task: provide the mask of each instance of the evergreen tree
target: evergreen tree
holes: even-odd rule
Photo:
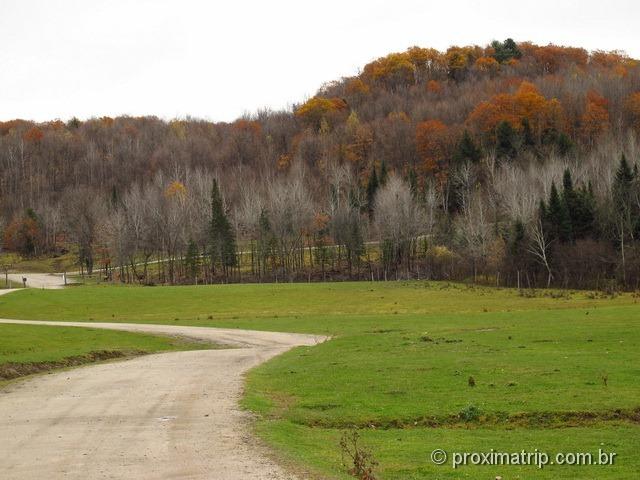
[[[353,264],[358,264],[362,255],[364,254],[364,240],[360,224],[359,212],[353,208],[349,216],[349,225],[347,234],[345,237],[345,245],[349,269],[351,271]]]
[[[521,58],[522,54],[514,40],[508,37],[504,42],[502,42],[495,40],[490,44],[494,50],[493,57],[500,63],[504,63],[514,58],[517,59]]]
[[[469,132],[465,129],[461,139],[457,146],[456,151],[454,154],[454,158],[456,162],[461,163],[468,161],[475,163],[479,162],[482,157],[482,152],[478,146],[477,146]]]
[[[558,149],[558,153],[562,156],[566,156],[572,151],[574,147],[573,143],[570,138],[566,133],[562,132],[557,135],[556,144]]]
[[[572,216],[572,228],[573,234],[575,239],[584,238],[590,236],[594,238],[598,236],[595,227],[595,221],[596,203],[591,184],[586,188],[583,186],[576,192],[574,209],[571,214]]]
[[[528,118],[524,118],[521,123],[523,128],[522,133],[522,141],[524,146],[528,148],[532,148],[536,145],[536,141]]]
[[[387,166],[385,160],[382,160],[380,169],[379,186],[383,186],[386,184],[388,177],[388,171]]]
[[[268,212],[264,209],[262,209],[259,218],[259,228],[257,242],[257,247],[259,259],[262,265],[262,270],[266,272],[266,265],[268,261],[272,256],[275,241],[268,216]]]
[[[375,166],[373,166],[371,174],[370,174],[366,189],[367,201],[368,211],[370,216],[372,216],[374,207],[375,197],[377,191],[379,187],[379,181],[377,175]]]
[[[188,244],[186,253],[185,258],[185,270],[188,276],[193,280],[195,279],[198,271],[199,261],[199,255],[197,245],[191,238]]]
[[[613,188],[614,201],[618,210],[621,211],[627,208],[632,185],[634,178],[634,173],[629,165],[625,155],[622,154],[620,163],[615,176]]]
[[[220,266],[226,276],[228,272],[228,268],[236,265],[236,249],[235,236],[230,222],[226,214],[221,194],[216,180],[214,179],[212,188],[211,199],[210,240],[210,251],[212,266],[215,271],[216,266]]]
[[[625,236],[634,236],[640,233],[640,212],[636,205],[635,206],[632,200],[636,193],[637,185],[636,179],[637,170],[631,168],[624,154],[623,153],[614,181],[612,191],[613,197],[612,199],[617,218],[616,223],[623,229]]]
[[[513,158],[517,155],[516,140],[516,132],[509,122],[503,120],[496,126],[496,153],[499,158]]]
[[[552,184],[550,196],[547,209],[546,210],[546,218],[550,227],[551,239],[557,239],[564,243],[572,241],[572,229],[571,220],[567,206],[557,189],[554,182]]]
[[[577,206],[577,195],[575,190],[574,190],[572,177],[569,169],[565,169],[563,176],[563,192],[562,196],[571,215]]]

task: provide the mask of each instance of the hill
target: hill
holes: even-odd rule
[[[285,112],[262,111],[231,123],[212,123],[199,120],[119,117],[37,123],[19,120],[0,123],[0,221],[5,249],[29,256],[58,254],[69,248],[78,252],[78,261],[89,270],[101,265],[108,277],[143,282],[186,282],[200,280],[352,277],[357,278],[424,277],[482,279],[500,284],[635,288],[639,280],[640,189],[637,168],[640,125],[640,66],[621,52],[586,51],[575,47],[543,46],[509,40],[485,46],[450,47],[446,52],[416,47],[372,61],[357,76],[328,83],[313,97]],[[218,179],[217,210],[211,211],[212,178]],[[157,268],[147,268],[151,258],[164,259]]]

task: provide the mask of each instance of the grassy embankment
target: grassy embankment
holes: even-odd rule
[[[455,478],[613,478],[634,478],[640,464],[636,453],[640,447],[640,308],[636,295],[603,298],[587,292],[543,292],[531,293],[435,283],[373,283],[237,285],[206,287],[80,287],[59,291],[24,291],[0,298],[0,317],[18,318],[141,322],[232,327],[331,334],[333,340],[314,347],[295,349],[250,372],[244,405],[259,414],[258,433],[287,458],[325,476],[345,477],[338,442],[342,430],[356,426],[361,432],[362,438],[380,464],[376,469],[382,479]],[[534,466],[468,466],[454,471],[450,464],[435,466],[428,457],[435,447],[451,452],[502,451],[595,452],[600,448],[618,454],[615,466],[548,466],[540,471]]]
[[[210,345],[174,338],[135,333],[71,327],[62,327],[39,325],[0,324],[0,386],[11,380],[33,374],[107,360],[130,357],[142,354],[212,347]]]

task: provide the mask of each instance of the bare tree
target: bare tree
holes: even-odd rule
[[[385,274],[389,268],[395,268],[404,262],[408,273],[415,251],[415,245],[416,237],[421,233],[421,229],[424,225],[422,212],[414,199],[409,185],[399,177],[392,175],[387,182],[377,193],[375,204],[375,225],[382,245]]]
[[[531,240],[528,250],[547,271],[547,287],[548,289],[553,278],[552,268],[551,270],[549,255],[550,249],[550,242],[544,230],[542,220],[538,219],[529,225],[529,236]]]

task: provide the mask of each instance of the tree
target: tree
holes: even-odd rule
[[[556,187],[555,183],[552,183],[550,196],[548,204],[542,212],[543,218],[545,220],[551,241],[557,240],[563,243],[569,242],[573,240],[573,236],[571,218],[564,198],[561,197]]]
[[[534,257],[545,269],[547,273],[547,281],[546,285],[549,289],[553,276],[549,256],[552,240],[549,239],[544,227],[542,219],[538,218],[534,223],[530,225],[529,233],[529,237],[531,240],[528,250]],[[544,205],[542,205],[541,214],[544,214]]]
[[[512,126],[508,121],[503,120],[496,126],[496,155],[500,158],[514,158],[517,154],[517,136],[516,132]]]
[[[607,108],[608,104],[607,100],[594,90],[590,90],[587,95],[586,103],[584,112],[581,118],[581,130],[585,143],[592,145],[609,129],[609,113]]]
[[[477,146],[468,130],[465,129],[461,138],[457,145],[456,150],[454,154],[454,158],[457,163],[462,163],[466,161],[473,163],[479,162],[482,157],[482,150]]]
[[[185,269],[189,277],[192,281],[196,280],[200,261],[199,256],[198,248],[195,242],[191,238],[188,244],[186,253],[185,258]]]
[[[380,189],[376,198],[375,219],[376,228],[379,234],[383,252],[383,265],[386,273],[389,269],[395,269],[404,262],[407,271],[411,264],[416,238],[423,224],[423,215],[413,198],[409,185],[400,178],[392,175],[385,186]]]
[[[211,209],[210,226],[209,249],[213,271],[220,266],[226,279],[230,268],[236,266],[236,250],[235,235],[225,209],[223,200],[219,189],[217,180],[214,179],[211,191]]]
[[[571,231],[573,239],[581,239],[594,234],[593,228],[595,219],[595,199],[591,188],[582,186],[578,189],[574,188],[570,170],[566,168],[563,177],[563,185],[562,200],[565,204],[570,218],[571,227]]]
[[[300,118],[308,125],[312,127],[317,131],[320,127],[323,120],[331,124],[335,116],[347,110],[347,104],[343,99],[337,98],[326,98],[317,96],[310,99],[295,110],[295,115]]]
[[[379,184],[381,186],[387,185],[386,184],[389,176],[388,171],[387,165],[385,161],[386,160],[382,160],[380,169]]]
[[[625,110],[629,118],[629,123],[636,131],[640,133],[640,92],[633,92],[627,99],[625,103]]]
[[[423,171],[430,176],[446,178],[448,174],[449,166],[449,158],[451,147],[451,136],[448,128],[445,124],[438,120],[427,120],[416,125],[416,145],[418,154],[422,162]]]
[[[34,256],[40,253],[43,242],[43,236],[40,222],[35,212],[31,209],[27,209],[24,215],[15,218],[5,229],[3,235],[3,240],[5,248],[10,251],[17,252],[24,256]]]
[[[491,47],[492,47],[494,51],[493,56],[497,62],[502,63],[506,63],[513,59],[520,59],[522,56],[522,52],[518,48],[514,40],[509,38],[502,42],[495,40],[491,43]]]
[[[367,201],[367,206],[370,217],[373,215],[375,196],[379,187],[379,183],[376,171],[375,165],[373,165],[368,181],[366,189]]]
[[[612,197],[616,236],[616,240],[619,246],[621,258],[622,278],[623,282],[626,283],[627,270],[626,267],[626,244],[631,241],[635,240],[640,228],[640,213],[637,206],[631,201],[637,192],[633,192],[637,187],[635,180],[637,172],[631,168],[624,154],[622,154],[618,168],[616,172],[612,189]]]
[[[105,204],[102,198],[96,197],[94,193],[86,187],[81,187],[68,193],[65,203],[66,222],[67,228],[71,235],[71,238],[78,244],[78,259],[82,268],[86,270],[87,274],[92,275],[95,261],[94,253],[94,249],[97,237],[99,222],[106,217]]]

